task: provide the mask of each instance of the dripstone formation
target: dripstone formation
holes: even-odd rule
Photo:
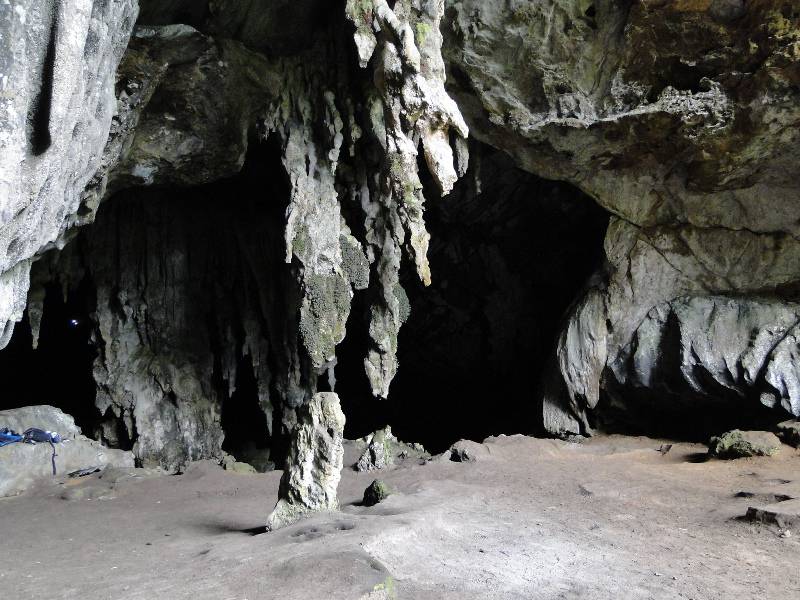
[[[279,462],[288,456],[282,499],[309,508],[334,505],[336,452],[297,445],[326,419],[324,389],[336,390],[338,353],[353,321],[364,321],[363,373],[377,402],[390,396],[398,368],[398,339],[417,302],[443,310],[450,320],[411,328],[416,338],[446,349],[452,343],[429,332],[448,332],[497,352],[512,345],[515,310],[496,308],[535,295],[536,281],[520,282],[516,264],[549,260],[544,247],[521,260],[501,255],[516,244],[492,244],[514,203],[527,201],[518,183],[534,176],[564,182],[582,202],[598,204],[609,216],[604,240],[586,281],[552,288],[573,296],[525,320],[543,341],[529,352],[535,378],[509,372],[530,420],[518,428],[557,435],[590,434],[597,427],[624,426],[646,433],[694,414],[706,433],[800,416],[799,344],[800,220],[797,147],[800,127],[800,8],[783,0],[501,0],[194,1],[182,0],[14,0],[0,7],[0,346],[5,346],[25,315],[37,340],[46,290],[58,283],[66,295],[90,288],[85,307],[92,324],[97,421],[93,436],[111,446],[132,450],[138,462],[175,469],[192,460],[222,456],[221,408],[234,396],[244,364],[255,379],[255,396],[268,424],[263,433]],[[452,281],[487,281],[497,288],[477,290],[489,308],[479,310],[445,287],[435,288],[431,303],[407,292],[409,273],[425,286],[449,274],[430,269],[430,251],[493,272],[483,280],[462,272]],[[470,213],[468,237],[444,227],[442,244],[432,243],[424,215],[428,203],[453,191]],[[496,153],[482,188],[480,158],[469,165],[469,146]],[[443,362],[448,373],[469,374],[452,356],[478,361],[482,353],[458,349]],[[552,256],[581,242],[566,235],[552,236]],[[486,399],[486,412],[501,411],[504,396]],[[482,240],[471,258],[467,239]],[[553,193],[544,219],[556,214]],[[581,210],[564,208],[567,224]],[[306,502],[303,490],[324,490]]]

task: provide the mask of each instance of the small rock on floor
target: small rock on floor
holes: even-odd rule
[[[392,493],[387,484],[380,480],[374,480],[365,490],[363,498],[363,504],[366,506],[374,506],[387,498]]]

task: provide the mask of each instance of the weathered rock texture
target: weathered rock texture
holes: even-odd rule
[[[757,456],[772,456],[780,450],[780,440],[773,433],[761,431],[747,431],[733,430],[711,439],[709,445],[709,453],[714,456],[725,459],[732,459]]]
[[[393,466],[397,460],[412,457],[417,459],[429,457],[421,445],[416,443],[408,444],[401,441],[393,435],[391,427],[387,426],[383,429],[377,431],[356,442],[357,447],[363,448],[362,452],[353,468],[358,471],[367,471],[384,469]]]
[[[267,530],[274,530],[295,522],[311,511],[337,510],[339,505],[336,492],[341,475],[344,454],[343,439],[345,420],[337,394],[330,392],[322,392],[315,395],[308,404],[302,406],[298,411],[298,423],[292,432],[292,440],[287,460],[287,467],[281,480],[279,499],[267,522]]]
[[[794,177],[800,108],[798,87],[800,12],[786,2],[660,1],[629,2],[576,0],[483,3],[479,0],[452,0],[444,26],[451,90],[476,137],[511,154],[521,166],[535,173],[571,181],[613,214],[605,244],[608,267],[604,283],[588,293],[577,305],[558,342],[543,396],[543,423],[551,433],[590,432],[589,420],[610,380],[617,379],[635,335],[656,306],[687,296],[732,295],[732,302],[746,313],[755,296],[767,296],[779,304],[791,296],[798,277],[798,184]],[[749,373],[770,373],[771,383],[738,374],[736,388],[754,400],[797,414],[788,383],[796,377],[792,363],[760,352]],[[686,352],[668,368],[677,379],[697,362],[722,365],[730,355],[746,348],[752,335],[766,339],[772,334],[740,327],[714,342],[698,362]],[[701,311],[683,324],[690,338],[704,333],[686,328],[705,327]],[[697,394],[699,403],[716,402],[714,393]],[[698,300],[690,311],[714,302]],[[624,381],[639,379],[637,372],[628,372]]]
[[[0,4],[0,328],[0,349],[8,343],[15,322],[21,319],[25,308],[31,263],[45,248],[64,245],[67,232],[80,220],[85,190],[100,166],[115,108],[114,95],[115,71],[127,44],[137,13],[136,0],[95,1],[91,0],[16,0]]]

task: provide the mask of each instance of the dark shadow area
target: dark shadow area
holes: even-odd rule
[[[251,361],[245,357],[238,362],[234,394],[222,401],[221,424],[225,436],[222,448],[238,460],[252,463],[262,455],[269,456],[270,441],[267,417],[258,400],[258,383],[253,370]]]
[[[710,438],[734,429],[773,431],[776,425],[788,417],[773,409],[763,406],[757,398],[744,398],[708,379],[704,382],[709,390],[708,395],[700,396],[693,392],[686,383],[675,378],[671,385],[671,391],[657,384],[651,389],[613,386],[601,394],[600,401],[590,416],[593,427],[608,433],[628,435],[641,435],[707,444]],[[697,376],[698,381],[702,381],[703,377]]]
[[[401,440],[423,443],[429,451],[440,452],[462,437],[479,441],[490,435],[538,432],[534,396],[546,355],[552,348],[566,311],[603,260],[603,242],[609,215],[591,199],[569,184],[544,180],[516,168],[506,155],[475,143],[471,169],[449,196],[439,197],[430,181],[425,181],[426,221],[432,237],[429,254],[433,283],[425,289],[411,268],[401,273],[401,281],[410,301],[411,316],[400,332],[398,356],[400,367],[386,402],[372,399],[362,364],[368,329],[363,320],[365,298],[356,300],[348,328],[348,337],[338,350],[337,388],[348,416],[347,437],[359,437],[388,423]]]
[[[56,58],[56,46],[58,31],[58,17],[60,0],[52,0],[52,5],[49,11],[50,15],[50,25],[46,51],[42,67],[39,92],[31,105],[28,121],[29,122],[31,151],[34,156],[39,156],[48,150],[52,142],[50,130],[50,120],[52,108],[54,77]]]
[[[100,416],[95,406],[95,386],[92,374],[92,366],[96,353],[90,342],[91,326],[89,314],[94,292],[89,282],[84,280],[77,290],[69,293],[65,302],[61,287],[55,283],[47,286],[37,350],[32,348],[32,334],[27,311],[22,322],[17,324],[9,345],[0,352],[0,378],[3,382],[3,390],[0,396],[0,410],[36,405],[52,405],[73,416],[84,434],[91,436]]]

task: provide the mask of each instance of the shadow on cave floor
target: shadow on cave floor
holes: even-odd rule
[[[615,389],[614,394],[604,391],[590,418],[592,427],[601,433],[634,436],[648,436],[662,439],[707,444],[710,438],[734,429],[773,431],[778,423],[788,418],[774,409],[762,405],[757,398],[743,398],[728,390],[716,389],[716,402],[710,402],[708,397],[698,397],[683,383],[677,381],[672,384],[676,390],[687,387],[682,393],[665,394],[657,390],[631,388]],[[624,397],[624,403],[615,401],[613,397]]]
[[[372,399],[362,367],[368,329],[362,318],[367,298],[362,294],[356,297],[345,341],[338,347],[337,386],[348,419],[347,438],[359,437],[388,423],[400,439],[419,442],[436,453],[461,438],[481,440],[492,434],[540,433],[536,393],[546,355],[552,348],[563,317],[592,274],[603,265],[603,242],[609,215],[587,196],[569,184],[544,180],[516,168],[506,155],[475,143],[471,168],[449,196],[439,198],[429,181],[425,182],[426,220],[432,237],[429,254],[433,283],[425,289],[411,270],[400,274],[412,310],[399,335],[399,370],[386,401]]]
[[[74,417],[77,424],[86,435],[91,435],[100,416],[95,406],[95,386],[91,368],[96,352],[91,343],[90,302],[94,295],[90,285],[85,279],[76,290],[70,292],[65,300],[60,286],[53,284],[47,286],[37,349],[32,348],[32,333],[28,310],[21,322],[17,323],[10,344],[0,352],[0,380],[4,381],[0,399],[0,411],[34,405],[52,405]]]

